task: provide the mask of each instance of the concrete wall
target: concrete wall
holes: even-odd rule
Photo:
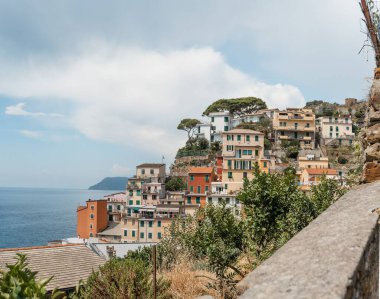
[[[370,184],[362,185],[348,192],[340,199],[288,242],[267,260],[240,282],[239,287],[243,293],[240,298],[379,298],[379,239],[380,181]]]

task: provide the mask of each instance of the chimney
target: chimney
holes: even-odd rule
[[[114,246],[107,246],[106,248],[108,256],[110,259],[114,257],[115,257],[116,253],[115,249],[114,251]]]

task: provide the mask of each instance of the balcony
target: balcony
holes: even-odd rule
[[[315,131],[315,127],[313,126],[308,127],[306,126],[279,126],[274,129],[277,131],[292,131],[309,132],[313,132]]]
[[[286,135],[280,135],[279,138],[281,140],[286,140],[290,139],[290,137]]]

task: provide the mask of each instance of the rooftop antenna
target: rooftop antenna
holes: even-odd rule
[[[165,161],[165,157],[163,156],[162,156],[162,163],[163,165]]]

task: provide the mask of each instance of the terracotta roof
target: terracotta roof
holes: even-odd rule
[[[213,172],[213,167],[193,167],[189,169],[188,173],[204,173],[208,174]]]
[[[38,272],[37,279],[45,279],[54,276],[47,286],[47,290],[52,290],[56,288],[61,289],[67,289],[74,288],[81,279],[86,280],[90,274],[100,266],[105,263],[105,259],[99,256],[90,249],[84,245],[65,245],[43,246],[20,248],[2,249],[0,252],[0,269],[7,270],[6,265],[15,263],[16,253],[26,254],[27,258],[28,268]]]
[[[330,169],[312,168],[307,168],[306,171],[311,175],[324,175],[322,174],[331,175],[337,175],[337,170],[335,169]]]
[[[257,131],[249,129],[232,129],[232,130],[224,132],[223,133],[223,134],[240,133],[245,134],[249,134],[264,135],[264,133]]]

